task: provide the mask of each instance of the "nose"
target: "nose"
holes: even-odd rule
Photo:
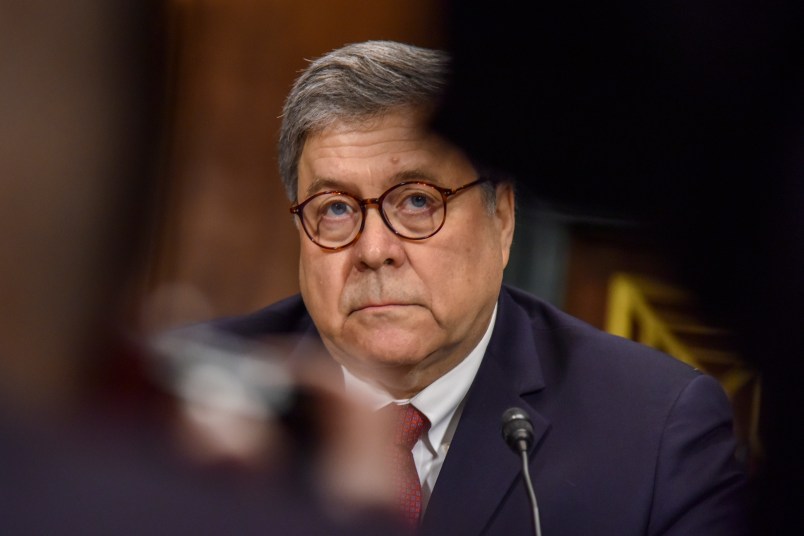
[[[377,205],[368,205],[366,209],[363,230],[359,238],[352,247],[356,265],[360,269],[367,269],[376,270],[383,266],[401,266],[405,259],[405,252],[403,244],[403,239],[396,235],[384,222]]]

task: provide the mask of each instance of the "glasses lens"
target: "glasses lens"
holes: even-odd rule
[[[333,193],[323,193],[314,197],[305,205],[302,213],[304,227],[307,233],[314,242],[325,247],[338,247],[349,243],[355,236],[359,230],[361,218],[361,210],[357,200],[345,194]]]
[[[382,210],[396,232],[404,237],[413,239],[428,237],[440,228],[444,221],[445,214],[443,197],[441,193],[431,186],[424,184],[402,184],[388,191],[382,203]]]

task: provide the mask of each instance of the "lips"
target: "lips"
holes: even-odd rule
[[[371,303],[359,306],[354,308],[353,311],[354,312],[370,309],[375,309],[397,307],[402,307],[415,305],[417,304],[394,302],[384,302],[382,303]]]

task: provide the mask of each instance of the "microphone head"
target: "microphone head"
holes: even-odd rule
[[[511,449],[516,453],[528,450],[532,445],[534,440],[532,424],[528,415],[523,409],[513,407],[506,410],[502,416],[502,436]]]

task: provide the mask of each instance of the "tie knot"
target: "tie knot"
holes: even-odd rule
[[[394,441],[395,444],[407,450],[411,450],[420,437],[422,433],[429,429],[430,423],[428,419],[416,408],[411,403],[399,406],[395,406],[396,414],[396,427]]]

